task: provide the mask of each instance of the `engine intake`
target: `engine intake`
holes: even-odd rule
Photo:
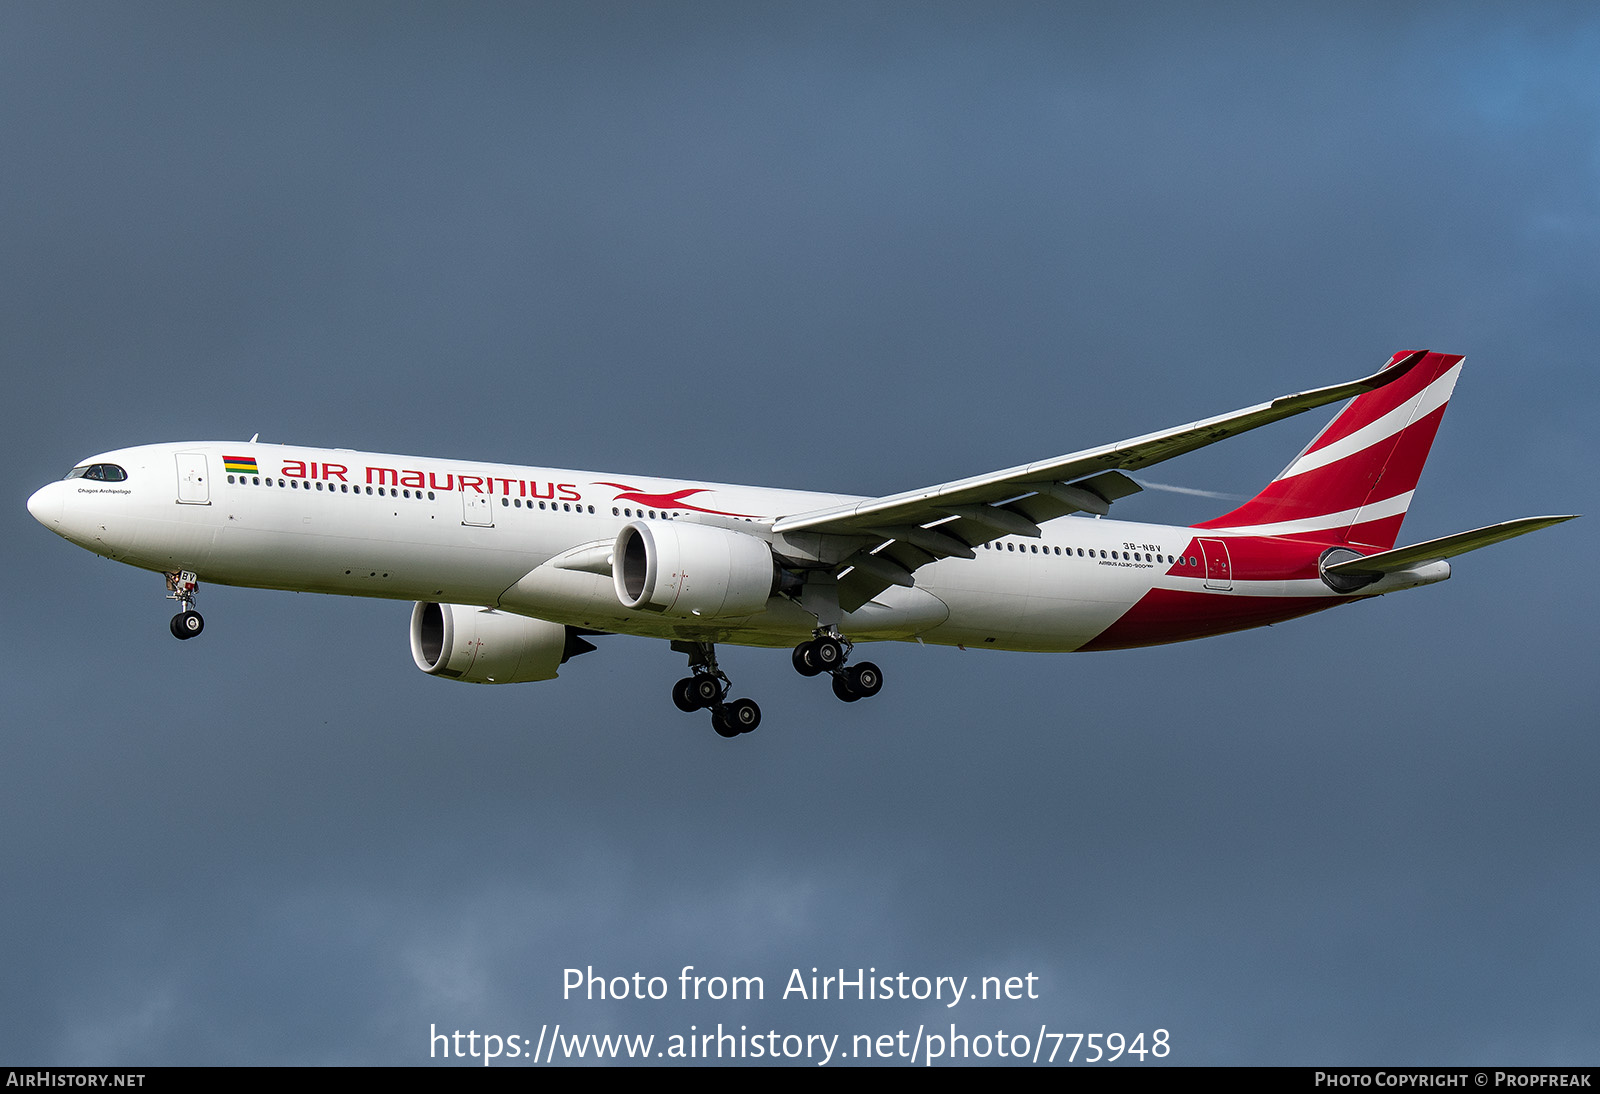
[[[684,522],[640,520],[626,525],[618,535],[613,552],[612,572],[617,599],[627,608],[652,611],[679,618],[718,618],[750,616],[762,611],[776,587],[779,574],[770,545],[760,538],[735,531]]]

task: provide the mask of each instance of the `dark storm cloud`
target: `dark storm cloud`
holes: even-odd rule
[[[5,1057],[26,1062],[417,1062],[429,1024],[527,1033],[539,1023],[666,1034],[698,1021],[875,1033],[921,1022],[980,1022],[975,1009],[562,1003],[561,969],[765,975],[771,996],[793,966],[1041,976],[1044,998],[981,1017],[1063,1029],[1172,1029],[1181,1062],[1582,1062],[1594,1058],[1593,815],[1581,806],[1594,764],[1593,595],[1570,577],[1584,554],[1580,523],[1461,560],[1449,584],[1246,635],[1167,649],[1067,658],[895,647],[873,652],[890,684],[873,703],[844,708],[769,651],[725,650],[732,678],[768,711],[761,731],[730,746],[665,704],[682,661],[659,644],[616,636],[537,687],[465,689],[422,678],[406,663],[404,605],[206,588],[204,641],[166,641],[157,580],[71,550],[26,517],[21,498],[92,450],[190,436],[249,437],[858,491],[894,491],[1129,435],[1359,373],[1413,344],[1470,355],[1406,530],[1415,540],[1526,513],[1592,510],[1597,184],[1596,22],[1583,7],[1138,8],[900,6],[9,7],[0,40],[6,259],[0,266],[14,496],[6,539],[16,583],[6,657]],[[1158,481],[1251,494],[1321,423],[1286,424],[1159,469]],[[1127,519],[1202,520],[1221,503],[1152,492],[1117,504]]]

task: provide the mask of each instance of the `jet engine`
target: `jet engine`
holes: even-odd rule
[[[627,608],[652,611],[679,618],[747,617],[761,611],[776,587],[779,574],[770,545],[762,539],[736,531],[685,522],[644,520],[625,525],[614,545],[612,572],[617,599]]]
[[[419,602],[414,605],[410,627],[410,646],[417,667],[426,673],[472,683],[512,683],[555,679],[559,666],[574,656],[596,648],[564,625],[476,606]]]

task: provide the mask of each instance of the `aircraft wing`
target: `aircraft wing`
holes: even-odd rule
[[[1283,396],[1256,406],[1107,445],[913,491],[776,518],[772,531],[787,534],[803,532],[862,537],[873,540],[838,567],[842,606],[851,611],[891,584],[911,585],[913,570],[941,557],[974,557],[971,547],[1010,534],[1038,537],[1041,522],[1077,511],[1105,514],[1110,502],[1140,489],[1120,471],[1144,468],[1256,428],[1379,388],[1402,377],[1427,355],[1418,350],[1365,379]]]

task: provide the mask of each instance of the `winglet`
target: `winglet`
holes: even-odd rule
[[[1303,399],[1308,395],[1321,395],[1326,393],[1343,392],[1330,401],[1376,390],[1400,379],[1427,357],[1430,351],[1397,352],[1377,373],[1361,379],[1308,392],[1292,393],[1274,399],[1271,405],[1275,407],[1294,401]]]

